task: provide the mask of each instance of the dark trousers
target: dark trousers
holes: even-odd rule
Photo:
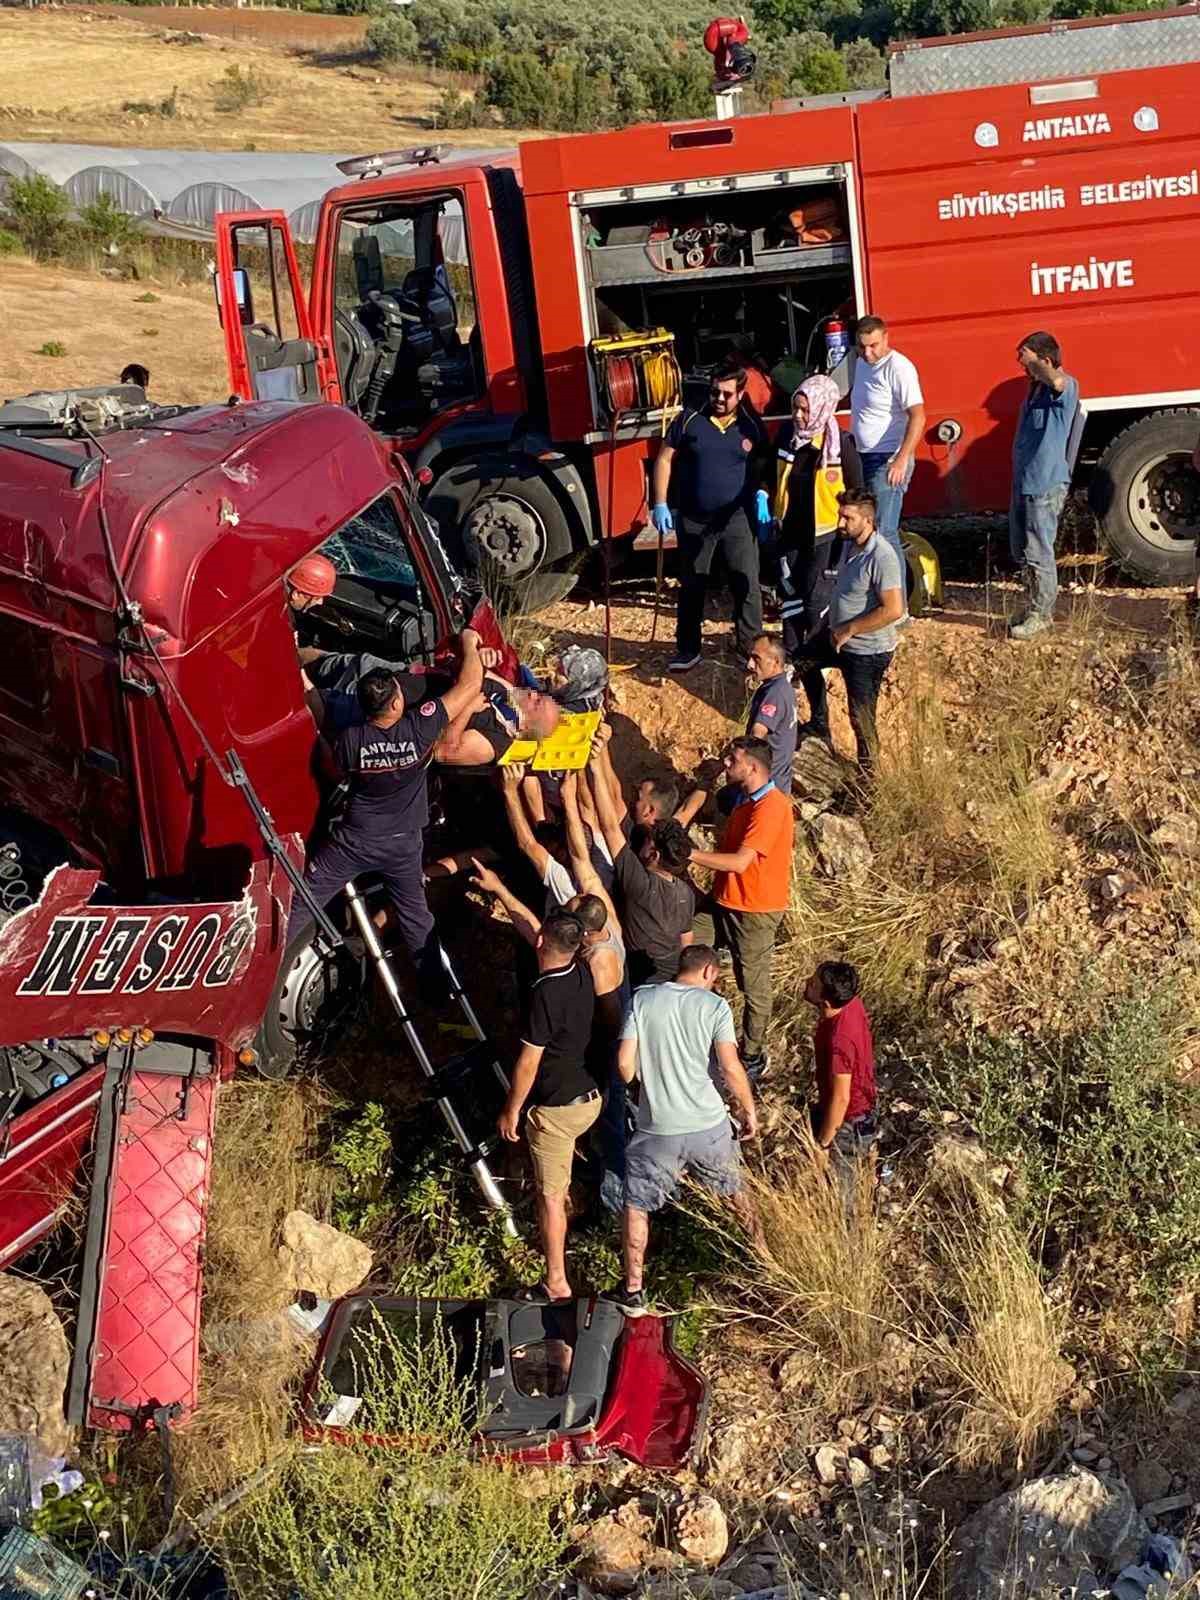
[[[851,724],[855,734],[859,764],[866,770],[873,765],[878,748],[876,712],[880,690],[894,653],[854,654],[833,651],[830,643],[810,647],[805,657],[798,663],[800,680],[809,704],[809,719],[821,734],[829,736],[828,711],[824,667],[837,667],[845,682]]]
[[[756,636],[761,632],[763,619],[758,544],[745,511],[740,508],[709,521],[680,514],[678,522],[678,545],[680,556],[680,591],[677,611],[676,646],[681,657],[700,653],[705,599],[709,581],[718,558],[724,562],[733,601],[737,649],[747,656]]]
[[[352,880],[365,873],[378,873],[396,916],[403,942],[418,967],[422,980],[438,998],[445,993],[445,978],[433,917],[428,906],[423,877],[423,841],[421,833],[404,833],[385,838],[367,838],[335,828],[306,863],[305,879],[314,897],[323,908]],[[286,938],[287,945],[312,918],[307,906],[297,897],[293,902]]]

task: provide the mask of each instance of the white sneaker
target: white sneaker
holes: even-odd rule
[[[685,673],[701,662],[702,656],[699,652],[689,656],[675,655],[668,664],[667,671],[674,673]]]

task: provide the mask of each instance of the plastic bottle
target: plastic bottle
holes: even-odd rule
[[[825,325],[824,334],[827,371],[832,371],[848,356],[850,345],[849,334],[845,324],[836,318],[828,321]]]

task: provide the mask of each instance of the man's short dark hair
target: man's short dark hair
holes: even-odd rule
[[[868,315],[857,322],[855,329],[856,340],[861,335],[888,331],[888,325],[885,319],[877,315]]]
[[[770,746],[767,741],[750,736],[741,736],[731,740],[731,747],[740,751],[763,766],[769,775],[773,760]]]
[[[847,489],[838,494],[838,504],[842,507],[856,507],[869,512],[873,521],[877,520],[878,512],[876,496],[870,491],[865,489]]]
[[[778,661],[786,663],[787,657],[787,652],[781,636],[764,632],[755,637],[751,644],[765,643],[770,647]]]
[[[744,363],[736,356],[729,356],[722,360],[711,375],[710,384],[736,380],[739,395],[745,390],[747,382],[747,373]]]
[[[664,819],[672,815],[678,804],[678,791],[676,786],[668,780],[656,779],[643,780],[649,787],[649,798]]]
[[[395,698],[401,691],[396,675],[389,669],[381,667],[371,669],[359,678],[357,688],[359,704],[363,714],[367,719],[372,719],[387,711]]]
[[[584,937],[584,927],[578,915],[559,910],[551,913],[542,923],[541,934],[544,944],[556,953],[572,957],[578,952]]]
[[[824,1001],[839,1010],[857,995],[859,988],[858,971],[849,963],[837,961],[827,961],[818,966],[817,975]]]
[[[583,894],[578,899],[570,914],[577,918],[586,932],[596,933],[603,930],[608,920],[608,912],[605,903],[597,894]]]
[[[689,864],[692,845],[685,828],[673,818],[656,822],[649,833],[658,855],[660,865],[666,870],[676,875],[681,875]]]
[[[1047,361],[1056,368],[1060,368],[1062,364],[1061,355],[1061,348],[1056,338],[1046,331],[1035,331],[1021,340],[1018,349],[1026,348],[1039,358]]]
[[[712,946],[701,944],[693,944],[682,948],[679,965],[679,976],[701,971],[708,966],[718,964],[718,954]]]
[[[132,363],[125,366],[121,373],[119,382],[123,385],[130,384],[146,389],[149,385],[150,377],[149,369],[140,363]]]

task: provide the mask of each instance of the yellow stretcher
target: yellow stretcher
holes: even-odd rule
[[[527,762],[533,771],[579,771],[587,765],[593,738],[600,724],[602,713],[597,710],[583,713],[563,713],[557,728],[549,738],[539,741],[517,738],[496,764],[504,766]]]

